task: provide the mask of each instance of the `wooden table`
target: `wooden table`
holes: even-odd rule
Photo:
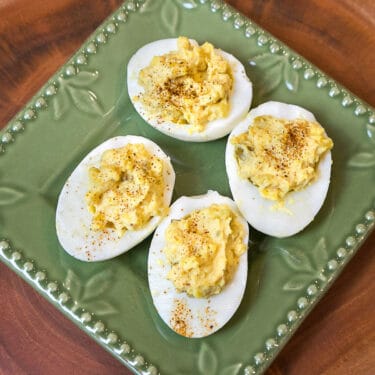
[[[370,0],[231,0],[229,2],[370,104],[375,106],[375,2]],[[89,35],[122,1],[114,0],[0,0],[0,126],[4,126]],[[355,375],[375,374],[375,292],[373,281],[375,270],[375,233],[373,233],[327,294],[303,324],[269,369],[267,374],[285,374],[292,375],[325,374]],[[130,374],[130,372],[101,348],[11,271],[0,264],[0,293],[2,301],[0,307],[0,374]]]

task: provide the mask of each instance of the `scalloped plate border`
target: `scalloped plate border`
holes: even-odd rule
[[[61,283],[48,279],[47,272],[40,265],[36,265],[33,260],[23,256],[22,252],[12,247],[10,240],[3,238],[0,242],[0,259],[13,270],[82,329],[119,360],[137,374],[157,375],[159,372],[156,366],[150,363],[122,338],[108,327],[91,312],[83,309],[72,309],[74,303],[67,289]],[[375,222],[375,201],[364,214],[362,222],[356,224],[352,232],[347,235],[343,244],[336,250],[336,256],[328,260],[324,268],[325,280],[314,279],[296,300],[295,307],[288,312],[284,321],[280,321],[273,336],[266,340],[257,353],[252,353],[242,369],[244,375],[259,374],[264,372],[300,325],[304,319],[322,297],[374,228]],[[286,57],[285,63],[305,80],[315,80],[317,88],[325,91],[329,98],[340,98],[340,106],[349,109],[354,117],[367,116],[367,132],[375,126],[375,110],[280,41],[221,0],[189,0],[188,5],[180,4],[187,9],[199,6],[207,6],[225,22],[231,22],[234,28],[243,34],[245,39],[255,38],[259,47],[269,46],[269,53]],[[59,79],[75,76],[83,65],[89,65],[91,55],[95,54],[108,39],[114,37],[119,29],[123,27],[131,13],[139,11],[149,0],[128,0],[103,22],[78,50],[9,123],[0,133],[0,156],[10,146],[27,125],[37,118],[40,111],[50,109],[49,102],[53,97],[59,94]],[[372,133],[368,136],[372,138]]]

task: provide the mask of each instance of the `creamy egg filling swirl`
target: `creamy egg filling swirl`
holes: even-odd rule
[[[139,84],[144,88],[144,92],[134,99],[140,101],[150,116],[161,122],[172,122],[178,124],[190,124],[193,132],[202,132],[208,122],[226,117],[230,111],[229,98],[233,85],[233,80],[231,68],[228,62],[217,52],[212,44],[206,42],[201,46],[192,44],[187,37],[179,37],[177,41],[178,50],[163,55],[154,57],[149,65],[140,71],[138,79]]]
[[[225,286],[233,277],[239,262],[239,257],[248,249],[244,243],[245,232],[242,223],[237,219],[237,215],[226,204],[214,204],[208,207],[195,210],[181,219],[171,221],[165,232],[166,245],[163,250],[171,267],[167,277],[174,285],[178,292],[184,292],[193,297],[200,298],[207,298],[221,292]]]
[[[264,198],[276,201],[282,204],[289,192],[302,190],[318,177],[317,166],[322,158],[333,146],[333,142],[326,134],[323,128],[319,123],[300,118],[291,120],[287,120],[267,115],[254,117],[253,123],[246,132],[232,138],[230,142],[234,145],[239,177],[247,179],[257,187]]]
[[[96,231],[103,231],[109,228],[114,229],[120,238],[127,230],[138,230],[142,228],[155,216],[165,216],[168,212],[168,208],[164,202],[165,181],[163,176],[164,164],[160,158],[149,152],[143,144],[128,144],[123,147],[105,151],[102,155],[99,168],[91,167],[89,173],[90,187],[85,197],[88,209],[93,215],[91,228]]]

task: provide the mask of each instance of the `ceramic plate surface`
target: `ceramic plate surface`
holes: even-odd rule
[[[128,1],[103,23],[95,33],[9,124],[0,135],[0,258],[60,310],[122,362],[138,374],[259,374],[266,368],[353,255],[374,225],[375,211],[375,119],[374,110],[266,32],[222,2],[213,0],[148,0],[144,1]],[[315,221],[302,232],[290,238],[276,239],[251,231],[248,284],[243,301],[235,315],[223,329],[205,339],[188,339],[178,336],[165,325],[154,308],[147,282],[147,259],[149,239],[116,259],[90,264],[81,262],[67,255],[58,242],[54,224],[57,199],[64,182],[82,158],[93,148],[105,140],[118,135],[132,134],[147,137],[154,141],[171,157],[176,173],[175,196],[203,194],[209,189],[230,196],[224,161],[226,138],[208,143],[186,143],[167,137],[146,124],[135,111],[127,95],[126,78],[127,61],[142,46],[154,40],[180,36],[184,34],[201,42],[208,41],[241,59],[254,85],[254,106],[271,99],[300,105],[312,111],[334,141],[332,179],[327,198]]]

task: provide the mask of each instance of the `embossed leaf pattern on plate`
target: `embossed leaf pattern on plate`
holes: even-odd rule
[[[0,206],[9,205],[14,204],[21,200],[25,195],[24,192],[19,189],[14,187],[2,186],[0,188]]]
[[[171,1],[165,1],[162,7],[161,12],[161,16],[162,24],[166,27],[168,31],[174,34],[176,33],[179,21],[179,11],[178,7],[175,2]]]
[[[355,154],[349,159],[348,166],[354,168],[370,168],[375,166],[375,152],[359,152]]]
[[[372,146],[372,150],[360,151],[356,153],[349,159],[348,164],[349,167],[362,169],[367,168],[371,168],[375,166],[375,148]],[[369,139],[372,145],[375,145],[375,125],[368,123],[366,125],[366,132]]]
[[[178,27],[180,20],[180,11],[179,7],[189,10],[196,8],[198,5],[195,0],[170,0],[164,1],[160,10],[161,12],[161,26],[174,35],[177,33]],[[153,12],[159,6],[156,2],[152,0],[146,0],[142,5],[139,12],[144,13]]]
[[[289,91],[295,92],[297,91],[299,82],[299,78],[298,74],[292,67],[289,63],[288,58],[285,56],[283,64],[283,76],[284,82],[286,86]]]
[[[69,269],[65,278],[64,285],[71,295],[74,301],[74,305],[72,309],[74,311],[80,308],[86,309],[90,311],[95,311],[95,315],[105,315],[114,314],[118,312],[116,308],[111,303],[105,299],[107,296],[107,292],[110,290],[114,277],[113,269],[107,268],[102,271],[93,275],[84,283],[73,271]]]
[[[262,53],[264,54],[256,55],[249,60],[249,64],[254,67],[258,67],[267,72],[262,78],[262,81],[259,85],[259,90],[262,96],[268,94],[277,88],[283,80],[286,87],[289,91],[295,92],[298,90],[299,80],[298,72],[292,68],[287,55],[275,55],[268,53]]]
[[[68,110],[71,102],[78,110],[91,115],[103,115],[104,111],[97,96],[94,91],[90,90],[88,87],[96,81],[99,75],[97,71],[81,71],[76,75],[69,78],[60,76],[58,80],[60,85],[60,93],[53,98],[53,102],[54,118],[57,120],[61,118]]]
[[[215,375],[217,370],[218,362],[216,354],[213,350],[207,343],[203,342],[201,346],[200,345],[200,350],[198,356],[198,369],[200,374],[205,375]]]
[[[200,347],[198,358],[198,368],[199,374],[204,375],[214,375],[218,374],[223,375],[237,375],[242,365],[241,363],[237,363],[224,367],[218,366],[218,361],[217,356],[215,352],[207,343],[203,342]]]
[[[306,286],[315,278],[325,281],[326,277],[324,274],[324,266],[328,259],[327,245],[324,237],[321,237],[311,252],[311,258],[309,257],[309,253],[305,250],[294,247],[289,247],[287,244],[274,250],[279,251],[282,256],[283,261],[291,268],[295,271],[290,279],[288,279],[283,286],[283,290],[288,291],[294,291],[303,289]]]

